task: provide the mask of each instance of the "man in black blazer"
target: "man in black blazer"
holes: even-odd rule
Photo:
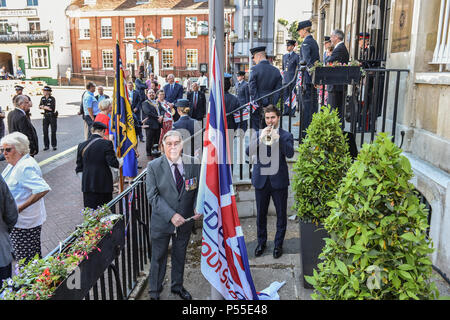
[[[31,99],[25,95],[19,95],[14,98],[15,109],[9,113],[7,118],[9,134],[10,133],[17,131],[27,136],[29,140],[30,144],[30,155],[34,157],[38,153],[39,149],[38,142],[38,137],[35,129],[27,115],[29,112],[32,105]]]
[[[146,151],[148,159],[151,160],[153,159],[152,152],[152,148],[155,144],[159,144],[159,142],[162,125],[164,111],[160,109],[154,99],[155,97],[155,93],[153,89],[149,89],[147,95],[147,100],[142,103],[142,115],[143,119],[142,123],[145,128],[146,136]]]
[[[345,45],[344,40],[344,33],[340,30],[336,30],[332,32],[330,39],[333,45],[334,49],[331,55],[325,60],[326,64],[337,62],[344,64],[348,64],[349,60],[349,53]],[[346,89],[346,85],[330,85],[326,87],[329,94],[329,98],[328,103],[331,105],[332,109],[337,109],[340,118],[343,123],[344,119],[343,117],[344,113],[344,94]]]
[[[255,197],[257,208],[257,232],[258,244],[255,252],[255,256],[261,256],[266,247],[267,235],[267,214],[271,196],[275,206],[277,217],[277,231],[275,236],[273,256],[277,259],[282,255],[282,248],[287,226],[287,204],[289,180],[289,173],[286,158],[290,158],[294,157],[293,134],[279,127],[281,116],[280,110],[272,105],[270,105],[264,109],[264,116],[267,127],[264,129],[253,134],[251,138],[251,142],[245,151],[250,158],[250,162],[254,164],[252,174],[252,184],[255,189]],[[272,143],[270,146],[264,142],[268,135]]]
[[[201,91],[199,89],[199,84],[195,82],[194,82],[191,87],[192,90],[187,93],[187,100],[189,100],[190,106],[190,111],[189,116],[194,119],[197,120],[202,121],[206,114],[206,99],[205,94]]]
[[[110,167],[118,168],[123,162],[122,158],[118,160],[114,150],[112,141],[104,139],[105,130],[108,128],[102,122],[94,122],[91,129],[92,135],[87,141],[83,142],[78,145],[76,165],[76,173],[81,179],[82,190],[83,194],[84,206],[94,209],[107,203],[112,200],[113,186],[113,179]]]

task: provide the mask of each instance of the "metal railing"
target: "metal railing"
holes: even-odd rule
[[[23,43],[44,42],[48,42],[52,41],[52,35],[51,31],[13,31],[15,32],[0,33],[0,43]]]

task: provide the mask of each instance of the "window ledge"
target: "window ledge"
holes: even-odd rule
[[[416,73],[415,79],[415,83],[418,84],[439,85],[449,85],[450,87],[450,72],[425,72],[423,73]]]

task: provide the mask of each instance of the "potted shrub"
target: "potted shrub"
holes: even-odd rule
[[[351,160],[346,140],[341,129],[338,115],[336,110],[330,112],[330,107],[322,107],[321,112],[314,114],[312,121],[307,130],[307,135],[298,149],[299,154],[294,167],[294,175],[292,183],[292,189],[295,195],[295,202],[294,207],[300,219],[300,229],[303,275],[312,275],[312,270],[316,267],[319,255],[324,244],[322,239],[328,235],[323,228],[322,222],[329,214],[330,209],[326,203],[334,198],[341,182],[351,164]],[[304,287],[311,287],[305,280]]]
[[[432,264],[428,255],[433,252],[431,241],[426,236],[427,224],[427,212],[420,202],[414,187],[409,181],[414,176],[407,158],[401,155],[401,151],[386,134],[381,134],[374,143],[365,145],[358,156],[357,160],[349,170],[335,199],[329,202],[332,211],[330,216],[323,223],[330,234],[320,258],[324,259],[312,276],[306,279],[315,287],[314,299],[432,299],[437,298],[439,294],[434,283],[430,283],[432,272]]]

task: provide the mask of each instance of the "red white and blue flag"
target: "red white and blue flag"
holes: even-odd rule
[[[262,299],[266,300],[279,298],[277,292],[280,286],[279,282],[274,284],[264,292],[257,292],[252,279],[246,247],[241,225],[239,220],[232,180],[230,157],[222,79],[222,71],[218,58],[214,41],[213,45],[209,107],[204,138],[204,149],[202,161],[196,211],[204,216],[203,225],[201,263],[201,270],[203,275],[220,294],[227,300],[257,300]]]

